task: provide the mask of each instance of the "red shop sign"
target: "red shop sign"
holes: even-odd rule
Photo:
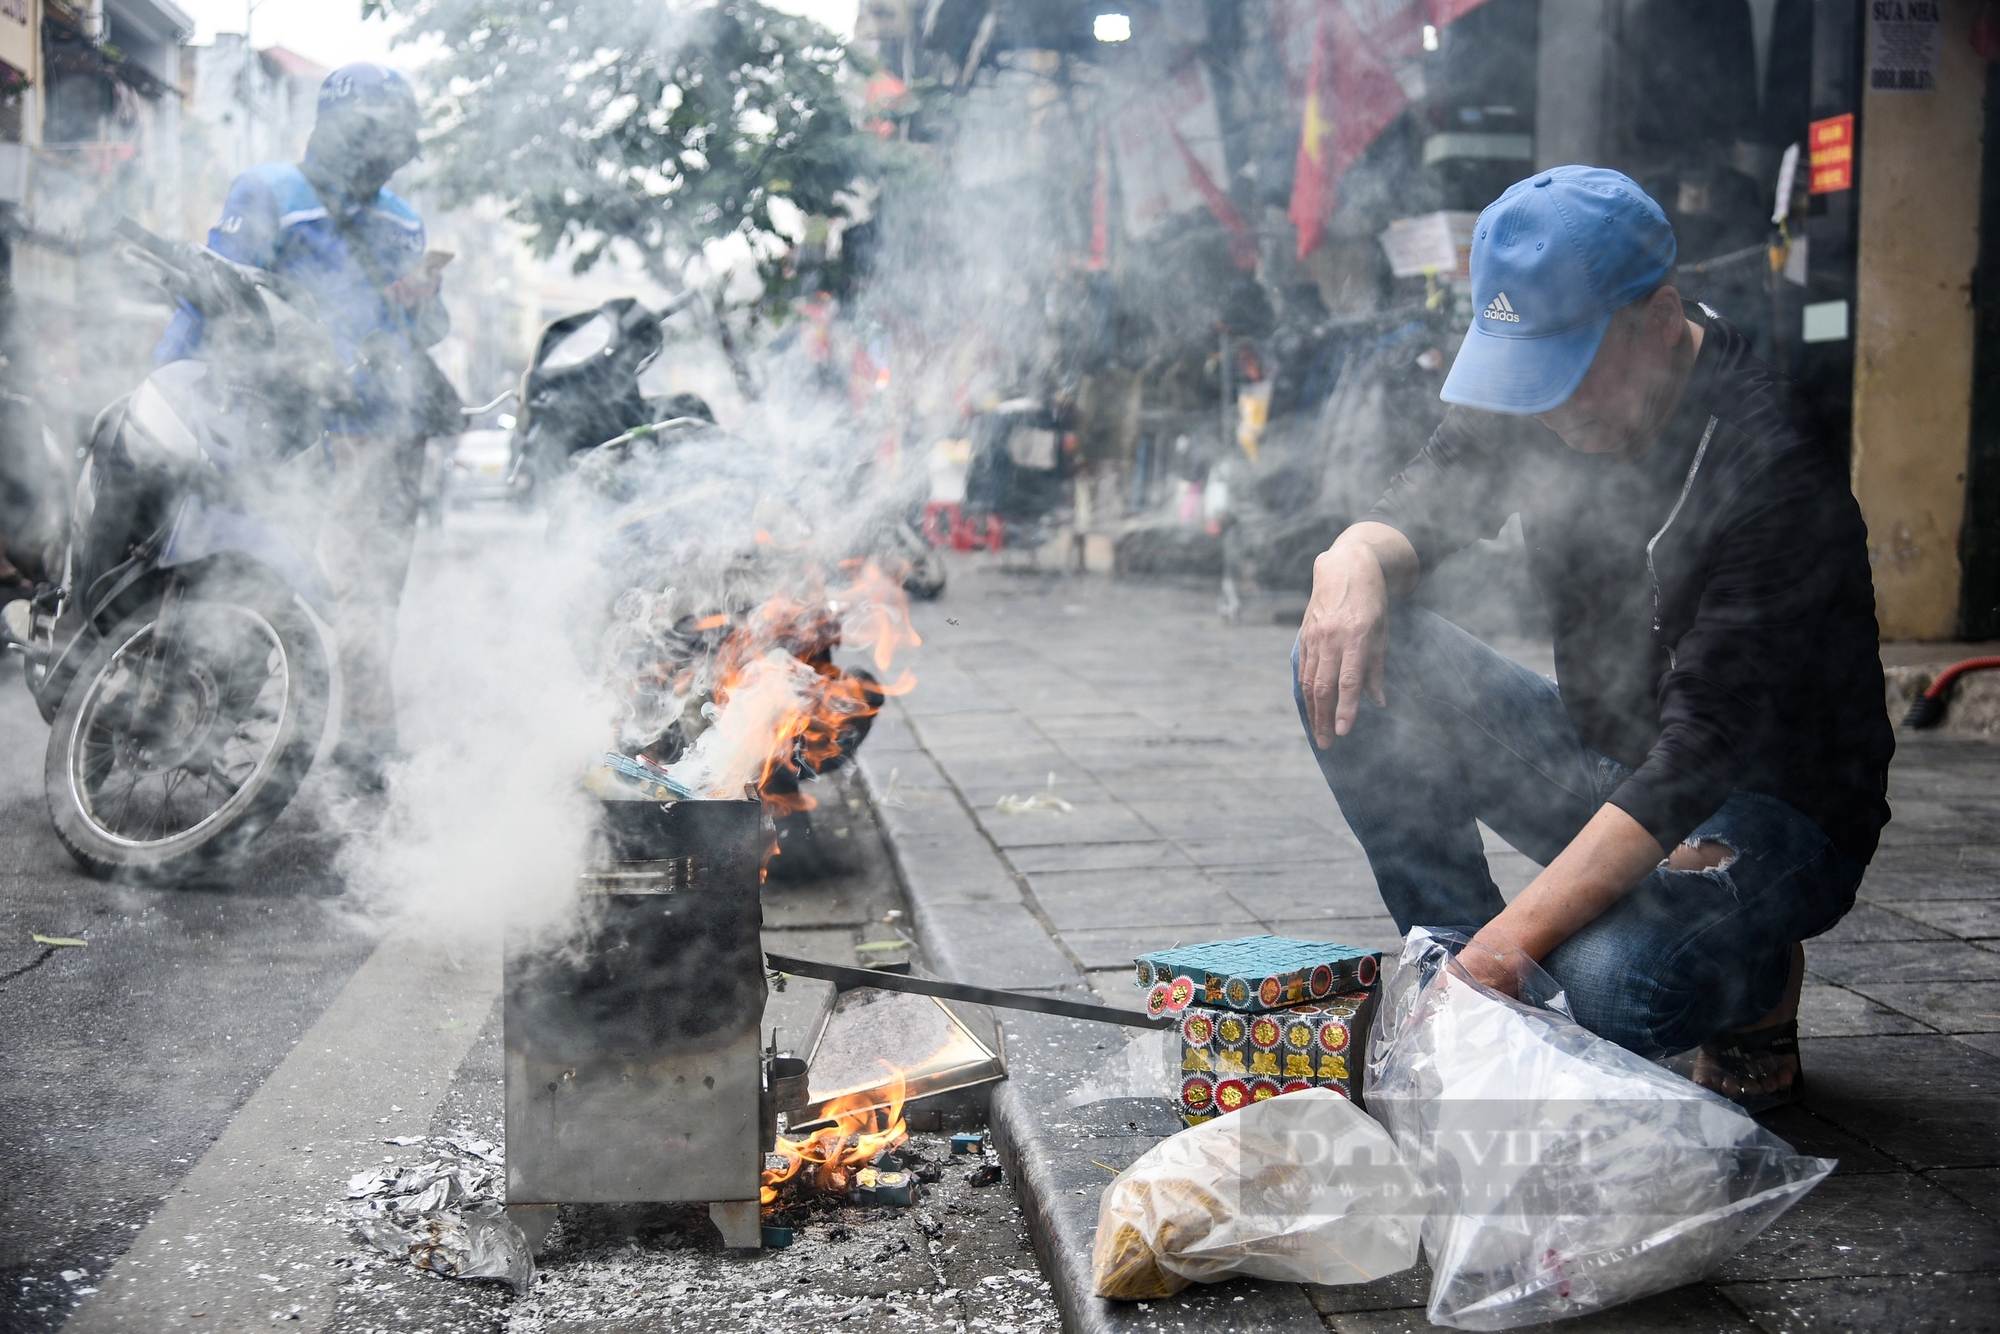
[[[1847,114],[1811,122],[1808,133],[1809,165],[1809,190],[1811,194],[1822,194],[1851,189],[1853,184],[1854,115]]]

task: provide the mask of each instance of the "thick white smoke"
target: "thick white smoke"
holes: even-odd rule
[[[402,641],[396,669],[403,759],[393,764],[387,800],[348,795],[338,813],[352,833],[339,861],[352,899],[373,916],[406,915],[428,933],[483,935],[505,920],[533,927],[552,924],[569,910],[594,821],[594,804],[579,781],[590,758],[602,751],[612,706],[600,683],[564,640],[565,610],[575,585],[526,517],[473,515],[420,545],[402,610]]]

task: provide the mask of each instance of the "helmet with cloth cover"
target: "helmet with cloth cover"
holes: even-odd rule
[[[324,80],[318,94],[316,123],[308,144],[307,160],[330,177],[350,198],[371,199],[397,170],[418,156],[423,119],[413,87],[399,72],[382,65],[360,61],[337,69]]]

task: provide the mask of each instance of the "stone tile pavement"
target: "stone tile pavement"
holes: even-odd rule
[[[943,975],[993,985],[1097,994],[1109,1004],[1136,1005],[1128,964],[1141,949],[1268,930],[1388,949],[1397,939],[1362,858],[1300,736],[1287,678],[1292,625],[1217,620],[1212,591],[1027,574],[962,563],[944,600],[915,612],[926,645],[910,660],[920,685],[882,717],[863,759],[928,957]],[[2000,766],[2000,749],[1983,741],[1901,735],[1890,788],[1895,817],[1852,915],[1809,947],[1803,1021],[1809,1099],[1767,1122],[1802,1150],[1839,1158],[1839,1172],[1707,1282],[1567,1328],[1714,1330],[2000,1328]],[[1361,1288],[1311,1290],[1238,1281],[1141,1312],[1088,1297],[1088,1250],[1098,1196],[1109,1175],[1177,1125],[1161,1103],[1103,1103],[1071,1111],[1061,1097],[1119,1047],[1118,1029],[1028,1016],[1008,1021],[1012,1077],[995,1099],[995,1123],[1008,1143],[1043,1257],[1074,1328],[1146,1328],[1170,1312],[1181,1326],[1389,1330],[1420,1327],[1427,1276],[1421,1271]],[[1538,868],[1491,835],[1488,854],[1504,893],[1516,892]],[[1038,792],[1061,799],[1007,813]]]

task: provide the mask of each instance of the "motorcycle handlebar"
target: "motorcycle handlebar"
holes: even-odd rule
[[[510,388],[486,404],[475,407],[465,407],[460,410],[463,417],[469,420],[484,415],[519,397],[519,390]]]
[[[672,427],[686,425],[701,427],[715,427],[714,423],[703,418],[682,416],[651,423],[629,430],[595,447],[602,448],[625,443],[661,432]]]
[[[226,307],[232,304],[227,282],[219,282],[218,268],[227,268],[227,262],[210,254],[213,264],[203,264],[202,256],[207,253],[197,248],[161,237],[126,217],[121,217],[114,226],[114,233],[138,254],[127,253],[128,259],[141,260],[155,269],[159,280],[172,295],[193,305],[207,318],[214,318],[223,311],[207,307]]]
[[[178,265],[181,256],[177,245],[151,232],[128,217],[120,217],[113,229],[120,238],[161,260]]]
[[[689,287],[668,301],[657,314],[656,319],[662,323],[702,298],[702,294],[697,288]]]

